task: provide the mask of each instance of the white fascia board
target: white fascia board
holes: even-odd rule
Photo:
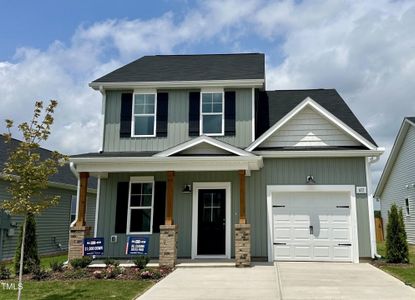
[[[262,87],[264,84],[264,79],[241,79],[237,80],[212,80],[190,81],[162,81],[140,82],[92,82],[88,85],[95,90],[99,90],[101,87],[105,89],[140,88],[180,88],[193,87],[197,88],[206,87],[248,87]]]
[[[415,126],[415,124],[409,120],[405,119],[402,123],[387,161],[385,166],[378,184],[374,193],[374,197],[377,198],[381,197],[384,187],[389,177],[391,171],[394,165],[396,159],[400,151],[402,145],[404,141],[410,126]]]
[[[225,156],[221,157],[176,157],[172,158],[148,157],[144,158],[128,157],[106,158],[72,158],[78,172],[127,172],[141,172],[170,171],[221,171],[244,170],[259,170],[263,165],[262,157],[255,156],[251,157],[232,157]]]
[[[233,146],[213,138],[205,135],[196,138],[188,141],[166,150],[156,154],[152,157],[167,157],[173,155],[177,153],[191,148],[197,145],[202,143],[206,143],[231,153],[244,157],[254,157],[255,155],[246,151]]]
[[[265,158],[277,158],[300,157],[370,157],[379,156],[384,153],[384,148],[378,148],[375,150],[315,150],[317,151],[311,150],[304,150],[298,151],[294,150],[290,151],[253,151],[252,153],[256,154]]]
[[[339,119],[316,102],[312,98],[308,97],[305,99],[286,115],[265,132],[259,138],[246,148],[246,151],[251,151],[257,147],[292,118],[307,106],[310,106],[337,126],[355,139],[371,150],[377,149],[377,147],[370,142],[344,123]]]

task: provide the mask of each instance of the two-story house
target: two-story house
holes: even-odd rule
[[[92,82],[90,86],[102,94],[104,120],[102,152],[74,155],[70,161],[80,178],[78,221],[71,231],[70,258],[82,255],[79,246],[82,240],[85,189],[89,176],[98,177],[99,185],[97,204],[96,235],[105,239],[105,257],[126,258],[125,249],[128,236],[149,236],[149,256],[159,259],[160,265],[174,265],[176,258],[235,258],[237,266],[249,265],[251,259],[302,261],[359,261],[359,257],[373,257],[375,252],[374,220],[370,178],[370,163],[383,153],[337,92],[333,89],[287,90],[266,91],[264,54],[248,53],[244,54],[193,55],[167,55],[145,56]]]

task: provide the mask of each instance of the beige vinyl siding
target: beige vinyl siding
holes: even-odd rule
[[[60,195],[61,198],[58,204],[45,210],[42,214],[36,217],[36,227],[38,250],[40,255],[59,252],[63,251],[67,251],[68,247],[70,216],[70,204],[72,195],[76,195],[76,191],[56,188],[51,188],[46,192],[55,195]],[[6,232],[3,236],[3,247],[2,252],[3,256],[1,259],[10,259],[14,256],[20,230],[20,225],[22,221],[22,217],[16,216],[11,216],[11,223],[16,223],[14,236],[8,236]],[[95,204],[96,194],[88,194],[87,207],[87,226],[94,226],[95,210]],[[0,180],[0,201],[8,198],[9,196],[6,190],[7,182]]]
[[[266,189],[267,185],[305,185],[306,176],[312,174],[316,180],[316,184],[329,185],[351,185],[366,186],[365,163],[365,158],[304,158],[280,159],[266,158],[264,162],[264,166],[261,170],[252,172],[250,176],[246,177],[246,189],[247,213],[248,221],[251,225],[252,234],[251,245],[252,256],[267,258],[267,228]],[[237,170],[232,172],[176,172],[174,181],[175,185],[174,198],[174,222],[179,226],[178,256],[186,258],[191,257],[192,229],[192,194],[182,193],[182,189],[185,184],[192,184],[196,182],[231,182],[231,229],[232,244],[231,255],[234,256],[234,224],[238,222],[239,210],[239,178]],[[106,241],[105,256],[126,257],[124,253],[127,236],[123,234],[118,234],[118,243],[109,243],[110,237],[114,233],[117,186],[118,181],[129,181],[129,176],[154,176],[156,181],[165,181],[167,175],[163,172],[152,173],[110,174],[108,178],[101,181],[101,194],[98,224],[98,236],[104,237]],[[360,257],[370,257],[370,242],[367,199],[367,194],[357,194],[357,208],[359,251]],[[159,253],[159,234],[151,234],[150,239],[149,255],[156,258]]]
[[[304,109],[294,116],[285,124],[260,145],[260,147],[276,147],[299,146],[315,146],[319,147],[324,146],[357,146],[362,145],[353,138],[331,122],[325,117],[321,116],[320,113],[309,107],[305,107]]]
[[[388,220],[388,211],[393,203],[395,203],[403,209],[405,225],[407,234],[408,242],[415,245],[415,187],[411,185],[415,183],[415,130],[414,126],[410,126],[406,135],[405,139],[397,156],[381,196],[381,212],[383,220],[384,228],[386,235],[386,228]],[[410,215],[406,217],[405,208],[405,200],[407,197],[409,201]]]
[[[106,101],[104,127],[104,151],[160,151],[164,150],[191,139],[188,134],[189,94],[189,90],[168,90],[169,97],[168,106],[168,137],[132,138],[120,138],[119,134],[120,126],[121,95],[124,91],[106,91]],[[236,136],[230,136],[216,137],[220,140],[239,147],[247,147],[252,141],[252,124],[251,120],[252,114],[252,89],[236,89]]]

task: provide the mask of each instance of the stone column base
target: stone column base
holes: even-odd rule
[[[167,267],[172,268],[175,266],[177,258],[177,251],[178,229],[178,225],[160,225],[160,244],[159,263],[160,267]]]
[[[251,263],[251,245],[250,228],[251,228],[250,224],[235,224],[235,263],[236,267],[249,267]]]
[[[69,242],[68,253],[68,258],[69,262],[72,259],[77,258],[81,258],[83,255],[83,241],[85,237],[86,231],[85,225],[80,227],[71,227],[70,230]]]

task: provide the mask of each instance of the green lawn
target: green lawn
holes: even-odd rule
[[[415,287],[415,245],[410,245],[409,250],[410,264],[407,265],[403,264],[402,265],[398,264],[379,264],[378,267],[394,276],[398,278],[407,284]],[[378,254],[385,256],[386,252],[385,247],[385,243],[378,243],[377,246]]]
[[[154,284],[152,281],[132,280],[83,280],[61,281],[39,281],[41,282],[32,281],[24,282],[23,284],[22,299],[41,300],[74,300],[81,299],[85,300],[90,299],[111,299],[130,300],[141,294]],[[16,299],[17,291],[3,290],[0,285],[0,299]]]
[[[42,266],[49,269],[50,267],[50,262],[54,261],[65,262],[67,259],[67,254],[63,254],[65,255],[60,255],[46,256],[40,257],[41,265]],[[14,275],[14,262],[12,261],[6,263],[6,265],[12,272]]]

